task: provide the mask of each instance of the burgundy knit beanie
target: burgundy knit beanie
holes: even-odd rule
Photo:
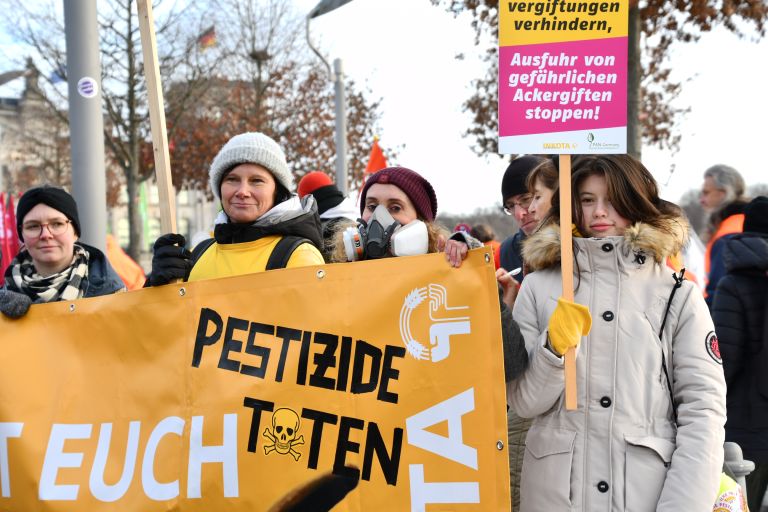
[[[437,199],[433,188],[427,180],[412,170],[402,167],[389,167],[376,172],[368,178],[361,192],[360,207],[361,216],[364,210],[368,188],[377,183],[395,185],[406,194],[413,204],[420,218],[433,222],[437,213]]]

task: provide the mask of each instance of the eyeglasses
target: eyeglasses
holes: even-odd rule
[[[43,233],[43,228],[47,227],[50,234],[53,236],[61,235],[66,231],[67,227],[71,222],[70,220],[53,220],[53,221],[45,223],[30,222],[22,226],[22,233],[25,238],[39,238]]]
[[[520,197],[519,201],[512,201],[508,203],[503,206],[503,210],[506,215],[514,215],[514,211],[516,207],[523,209],[527,209],[530,205],[533,199],[533,194],[527,194]]]

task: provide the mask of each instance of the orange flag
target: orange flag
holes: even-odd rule
[[[374,140],[369,157],[369,161],[363,174],[371,174],[387,167],[387,161],[378,143],[378,137],[375,137]]]
[[[106,240],[106,252],[107,258],[112,266],[124,283],[128,290],[142,289],[146,279],[143,269],[132,259],[124,252],[113,235],[107,233]]]

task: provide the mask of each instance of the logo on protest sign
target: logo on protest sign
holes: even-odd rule
[[[589,144],[589,151],[595,151],[610,150],[616,152],[620,151],[620,144],[613,142],[606,142],[596,141],[596,138],[593,133],[590,132],[587,137]]]
[[[411,291],[405,298],[400,314],[400,333],[409,354],[419,360],[430,360],[435,363],[445,359],[450,355],[450,337],[455,335],[470,334],[471,330],[469,316],[464,316],[469,306],[449,306],[447,290],[443,286],[431,283],[426,287],[417,288]],[[428,330],[429,347],[413,335],[411,324],[413,312],[417,310],[427,310],[429,323]],[[420,308],[425,302],[428,307]]]
[[[291,409],[285,408],[280,408],[273,413],[272,418],[272,429],[266,428],[262,435],[273,443],[264,446],[265,455],[269,455],[272,451],[282,455],[291,454],[296,461],[300,459],[302,454],[294,449],[294,445],[303,445],[304,441],[303,436],[297,436],[300,425],[300,419],[298,414]]]
[[[737,512],[747,510],[747,504],[745,498],[742,493],[737,490],[728,490],[719,495],[715,504],[712,512]]]

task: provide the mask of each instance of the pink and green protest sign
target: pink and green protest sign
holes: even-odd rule
[[[550,0],[539,2],[499,2],[499,152],[508,154],[529,153],[582,154],[593,153],[626,153],[627,96],[628,0],[615,2]]]

